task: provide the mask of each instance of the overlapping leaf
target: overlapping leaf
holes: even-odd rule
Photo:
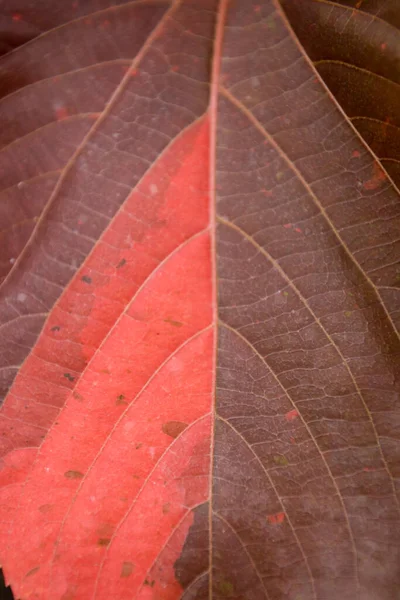
[[[138,1],[111,5],[106,2],[73,2],[71,6],[7,7],[8,34],[0,67],[2,130],[2,288],[0,293],[2,380],[0,500],[1,539],[0,562],[17,598],[33,600],[132,598],[146,599],[393,600],[399,588],[399,399],[398,192],[396,188],[398,93],[398,12],[392,2],[303,2],[275,1],[214,0]]]

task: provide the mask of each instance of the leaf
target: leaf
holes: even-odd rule
[[[68,3],[27,3],[1,9],[6,23],[0,66],[2,236],[0,310],[1,317],[0,508],[0,563],[16,598],[24,600],[149,599],[394,600],[399,588],[400,525],[399,358],[399,194],[396,185],[399,14],[394,2],[287,0],[205,0],[112,2],[94,0]]]

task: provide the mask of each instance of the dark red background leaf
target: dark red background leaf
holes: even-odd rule
[[[17,598],[29,600],[140,599],[393,600],[400,589],[399,464],[399,196],[397,188],[399,12],[393,2],[288,0],[207,0],[108,2],[70,2],[2,6],[5,31],[0,64],[1,156],[1,394],[4,400],[0,415],[0,562]]]

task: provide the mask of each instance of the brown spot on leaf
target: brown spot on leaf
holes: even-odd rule
[[[83,473],[80,472],[75,470],[70,470],[66,472],[65,471],[64,476],[68,479],[81,479],[84,477]]]
[[[224,580],[222,580],[218,585],[219,591],[223,597],[230,597],[233,595],[234,591],[234,587],[232,583],[228,581]]]
[[[70,381],[71,382],[73,382],[75,379],[76,378],[69,373],[64,373],[64,377]]]
[[[122,267],[126,264],[126,259],[122,258],[118,263],[116,266],[117,270],[118,269]]]
[[[53,326],[51,329],[52,332],[55,332],[60,331],[60,326]]]
[[[177,421],[170,421],[164,424],[163,423],[162,429],[163,433],[173,438],[177,437],[187,428],[188,424],[186,423],[181,422]]]
[[[286,466],[290,463],[289,462],[285,456],[281,455],[275,455],[273,461],[274,459],[274,463],[280,466]]]
[[[169,502],[164,504],[163,505],[162,510],[163,514],[168,514],[170,511],[170,504]]]
[[[125,578],[129,577],[132,573],[134,569],[134,565],[132,562],[126,561],[127,562],[123,562],[120,575],[121,578]]]
[[[120,394],[117,398],[116,403],[117,407],[119,405],[126,405],[129,403],[125,400],[125,396],[122,394]]]
[[[41,566],[37,566],[28,571],[25,576],[26,578],[30,577],[35,574],[35,573],[39,571],[40,567]]]
[[[108,546],[111,540],[111,538],[99,538],[97,544],[100,546]]]
[[[89,276],[85,275],[81,277],[81,280],[86,283],[89,284],[93,283],[92,282],[92,280]]]
[[[164,319],[164,322],[168,323],[173,326],[178,328],[183,326],[183,323],[180,322],[169,318],[168,319]]]

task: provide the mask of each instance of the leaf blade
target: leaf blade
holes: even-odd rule
[[[179,123],[157,120],[160,142],[136,184],[124,169],[107,169],[107,177],[132,189],[111,221],[93,236],[94,246],[49,316],[44,330],[24,364],[2,409],[6,438],[0,497],[2,534],[11,546],[1,559],[20,597],[72,598],[82,596],[175,599],[248,598],[324,600],[328,598],[391,600],[398,581],[398,383],[398,339],[393,325],[397,312],[395,296],[375,267],[389,275],[397,253],[389,217],[395,213],[396,190],[320,78],[276,1],[266,0],[254,5],[242,0],[223,2],[185,0],[175,6],[172,16],[147,54],[155,77],[168,82],[167,88],[144,87],[143,72],[133,72],[134,92],[152,102],[159,119],[163,103],[180,105]],[[130,151],[140,161],[148,150],[140,135],[129,136]],[[40,386],[30,389],[38,364],[46,365]],[[24,409],[25,434],[12,433]],[[51,402],[60,374],[64,393]],[[123,93],[124,115],[136,115]],[[164,62],[155,46],[171,59],[164,79]],[[54,356],[62,365],[64,373],[54,371]],[[23,435],[31,436],[32,447],[24,447]],[[99,153],[108,146],[98,137]],[[28,427],[39,427],[46,440]],[[376,10],[367,1],[364,12]],[[68,314],[68,327],[59,327]],[[108,136],[116,124],[109,120]]]

